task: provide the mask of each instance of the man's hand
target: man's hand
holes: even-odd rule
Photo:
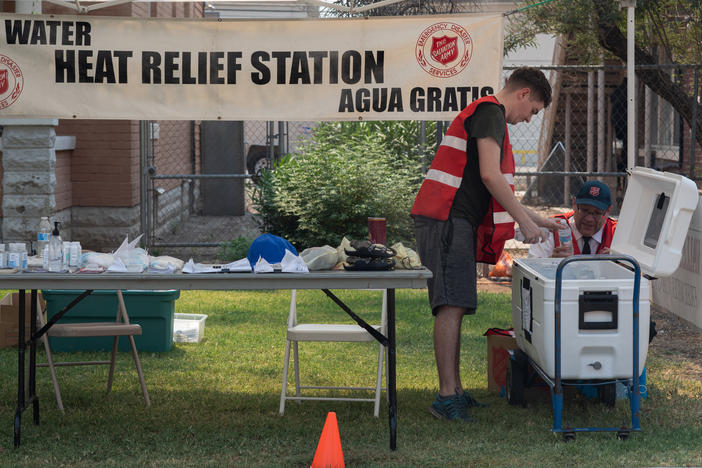
[[[539,217],[542,219],[537,220],[537,224],[542,227],[544,227],[551,231],[557,230],[563,227],[559,221],[559,220],[553,218]]]
[[[530,244],[542,242],[546,239],[545,235],[542,229],[534,222],[527,218],[524,223],[519,223],[520,230],[524,237],[524,243]]]

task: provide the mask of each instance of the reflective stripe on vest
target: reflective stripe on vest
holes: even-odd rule
[[[411,211],[411,215],[419,215],[443,221],[447,220],[457,191],[461,184],[467,159],[466,155],[468,136],[465,130],[465,121],[474,113],[477,106],[485,102],[500,104],[493,96],[488,96],[477,100],[467,107],[453,120],[441,142],[427,175],[420,188]],[[514,229],[514,222],[511,216],[491,197],[486,215],[478,228],[477,249],[477,262],[496,263],[500,255],[506,240],[513,237]],[[514,161],[507,126],[505,123],[505,136],[500,164],[500,169],[513,192]]]

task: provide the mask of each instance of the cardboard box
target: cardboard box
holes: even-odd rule
[[[19,295],[17,292],[8,294],[0,300],[0,348],[16,347],[18,345],[19,313]],[[25,338],[29,339],[31,304],[31,295],[28,291],[25,295]],[[43,310],[43,300],[40,293],[38,293],[39,299],[39,307]]]
[[[487,334],[487,370],[488,390],[497,392],[501,395],[505,394],[506,374],[509,357],[508,350],[518,348],[516,339],[512,336],[507,336],[492,334]]]

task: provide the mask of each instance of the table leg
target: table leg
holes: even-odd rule
[[[25,402],[24,380],[25,366],[25,290],[19,290],[18,293],[18,366],[18,382],[17,405],[14,421],[14,446],[19,447],[20,443],[21,417]]]
[[[387,376],[387,387],[389,399],[389,415],[390,437],[390,450],[396,450],[397,420],[397,406],[396,383],[396,346],[395,325],[396,321],[395,314],[395,289],[387,289],[387,332],[388,343]]]
[[[29,362],[29,401],[31,401],[33,406],[33,418],[35,426],[40,424],[39,401],[36,392],[36,353],[37,339],[30,339]],[[30,337],[34,337],[36,330],[38,301],[37,290],[31,290],[30,329]]]

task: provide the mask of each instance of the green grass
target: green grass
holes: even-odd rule
[[[58,368],[66,415],[57,410],[47,368],[38,369],[37,389],[41,404],[41,425],[33,426],[31,410],[24,411],[21,448],[12,448],[12,424],[16,398],[16,349],[0,350],[0,466],[310,466],[327,412],[337,412],[346,466],[645,466],[702,465],[702,383],[684,379],[675,367],[681,365],[662,356],[648,356],[649,398],[644,402],[641,419],[643,430],[622,443],[611,434],[580,434],[568,445],[551,432],[552,420],[549,396],[537,398],[526,408],[510,407],[503,398],[486,390],[486,341],[482,334],[488,327],[508,327],[511,321],[509,295],[480,294],[479,314],[464,319],[462,363],[463,382],[475,397],[490,406],[472,412],[478,422],[465,424],[436,421],[427,410],[436,392],[437,382],[431,337],[432,319],[424,291],[397,291],[398,450],[390,452],[386,401],[381,406],[381,418],[372,418],[372,403],[306,401],[299,405],[288,401],[284,418],[278,415],[289,292],[216,292],[182,291],[175,309],[180,312],[208,314],[205,340],[197,344],[176,344],[169,353],[140,353],[153,405],[145,410],[130,353],[120,353],[113,394],[104,396],[107,366]],[[373,344],[304,344],[300,345],[303,382],[372,386],[377,349]],[[631,422],[626,402],[620,401],[614,411],[576,396],[566,400],[566,420],[576,424],[618,425]],[[343,320],[346,316],[319,291],[298,291],[298,308],[301,319],[313,320],[331,317]],[[377,320],[379,293],[339,291],[338,295],[357,312],[373,307],[364,317]],[[102,358],[103,353],[81,353],[80,358]],[[57,360],[68,356],[57,353]]]

